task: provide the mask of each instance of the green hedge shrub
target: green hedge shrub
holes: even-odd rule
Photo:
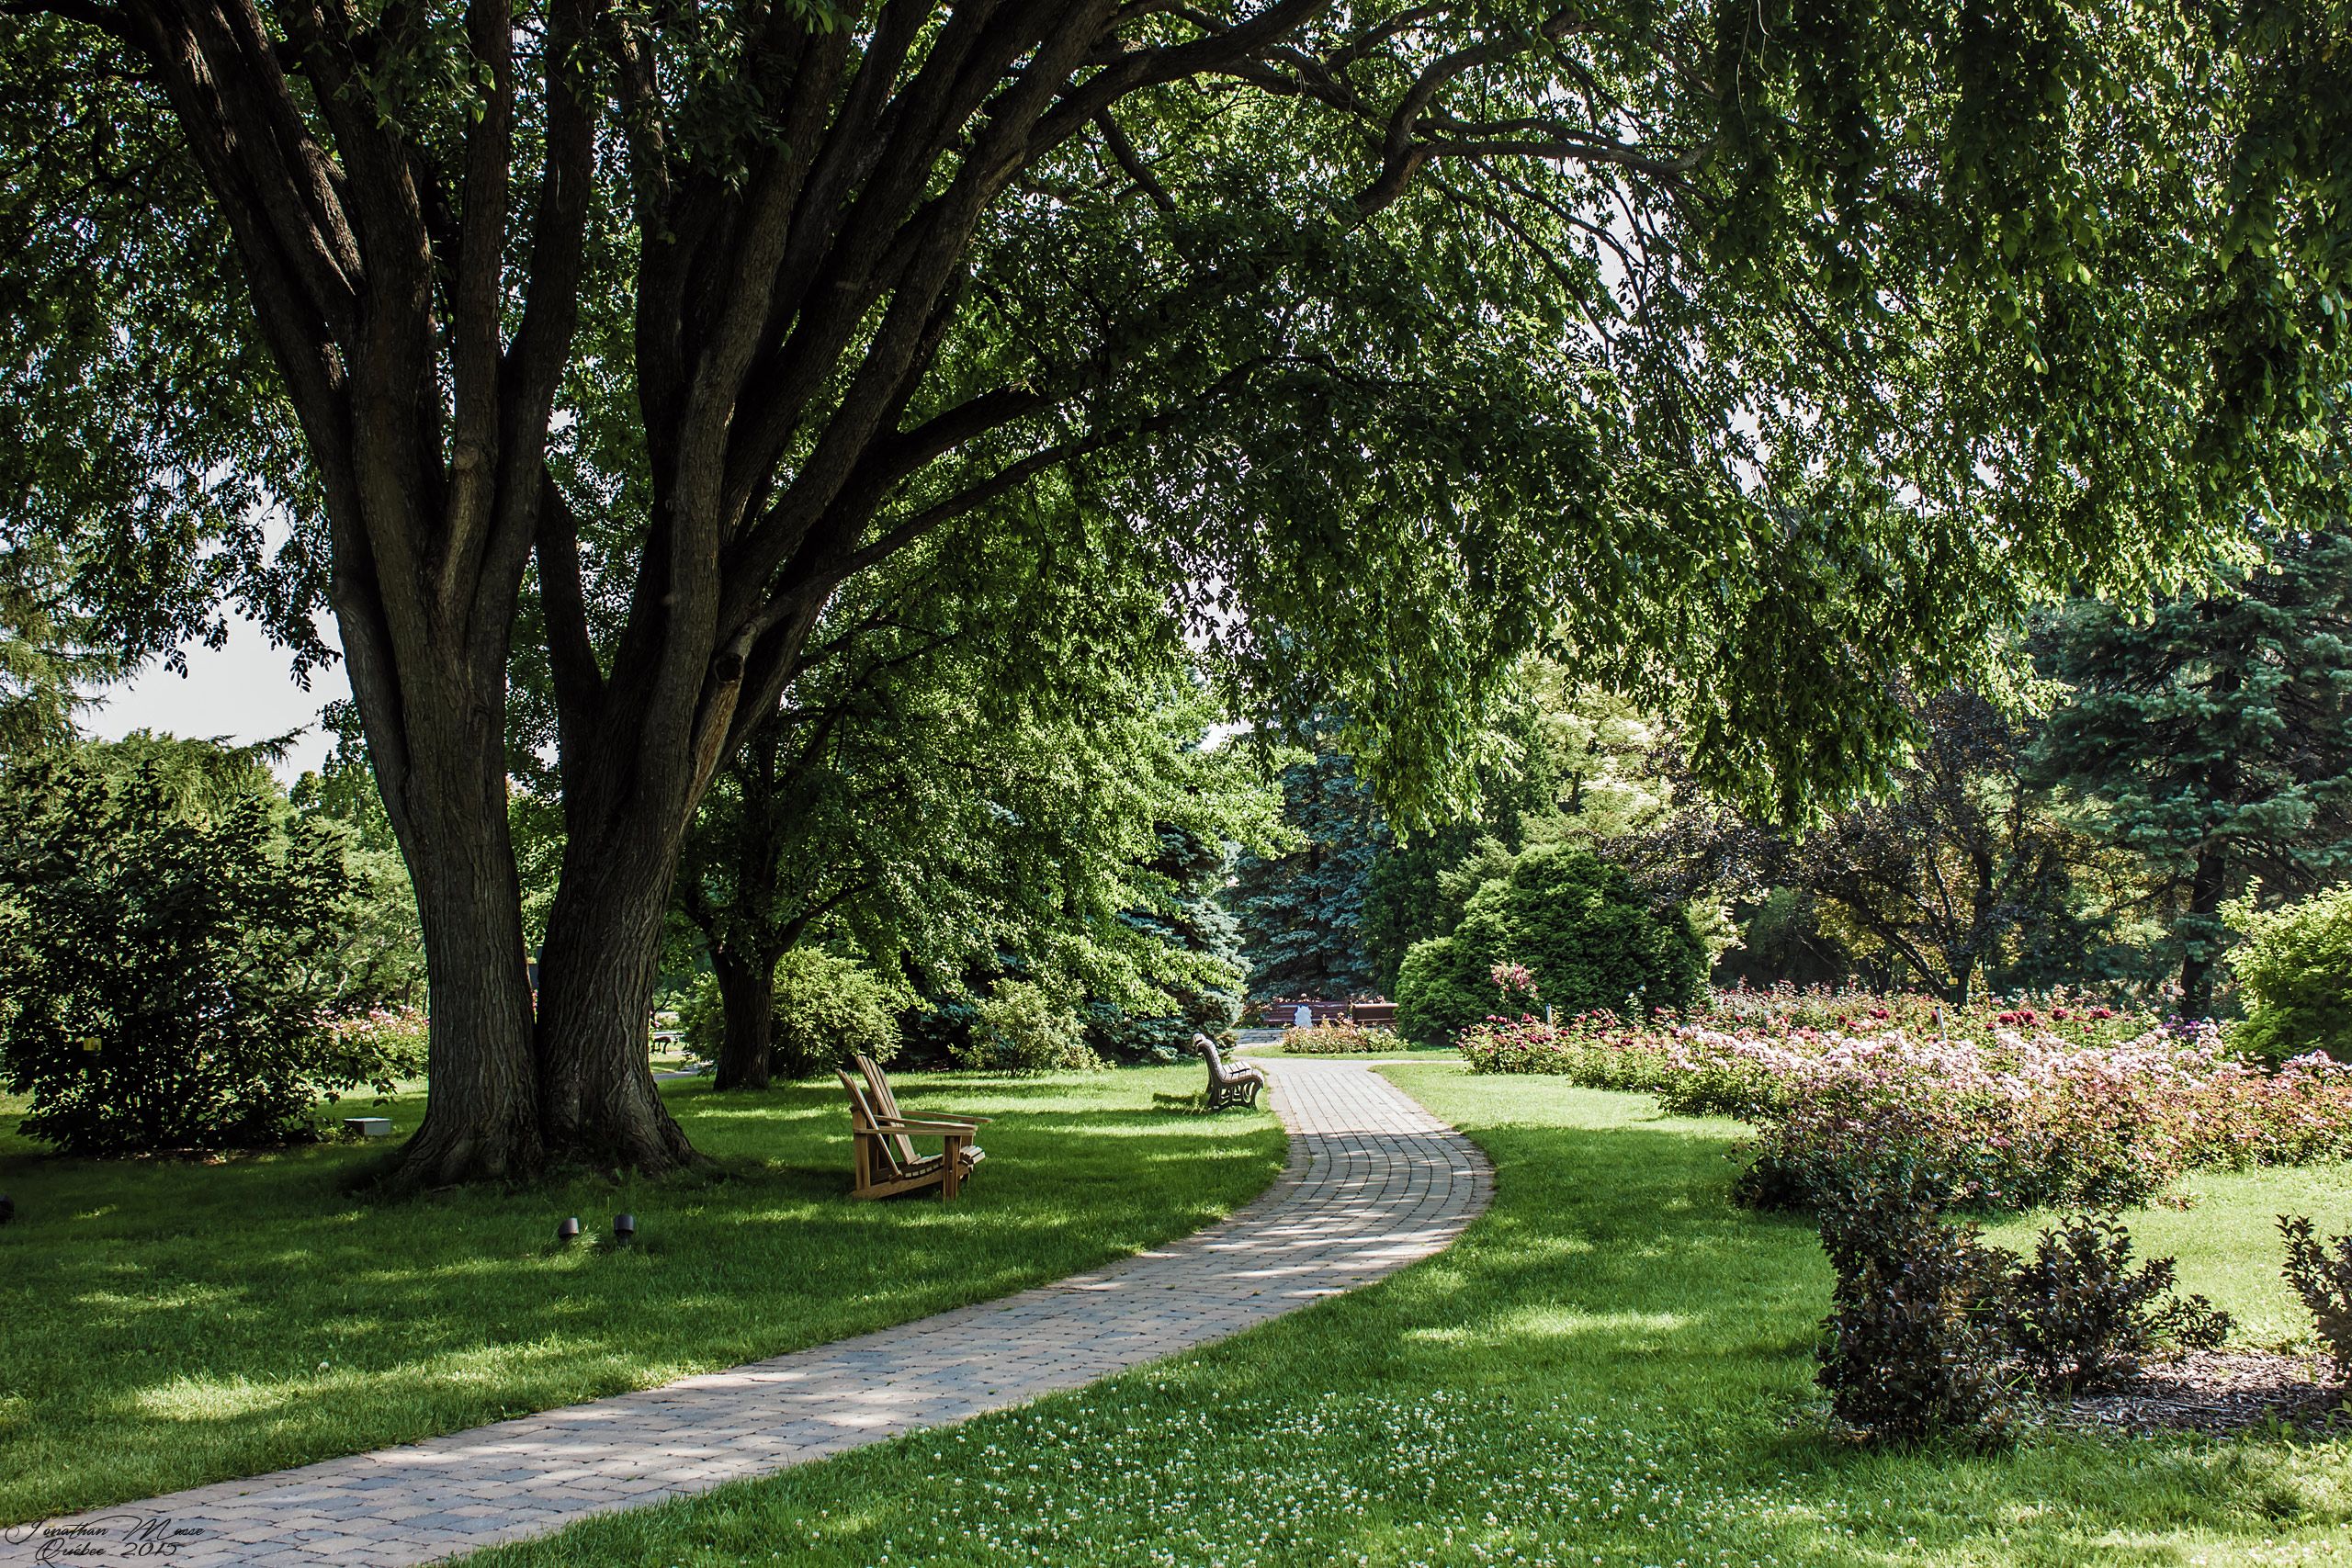
[[[901,1037],[895,1017],[898,999],[883,980],[857,962],[817,949],[792,949],[779,959],[774,976],[775,1010],[772,1057],[774,1072],[786,1078],[801,1078],[845,1062],[852,1052],[859,1053],[887,1064],[899,1051]]]
[[[1446,1044],[1506,1006],[1490,972],[1499,962],[1523,964],[1535,978],[1537,1006],[1551,1006],[1561,1017],[1631,1005],[1645,1013],[1690,1006],[1707,975],[1706,953],[1685,910],[1653,908],[1623,870],[1579,849],[1532,851],[1517,858],[1507,875],[1487,883],[1469,899],[1464,918],[1453,935],[1419,942],[1408,951],[1397,982],[1398,1030],[1416,1043]]]
[[[1439,937],[1417,942],[1408,949],[1399,970],[1396,989],[1398,1033],[1419,1044],[1450,1044],[1497,1010],[1499,996],[1484,965],[1453,937]]]
[[[0,1081],[32,1099],[21,1132],[76,1156],[274,1145],[312,1137],[311,1111],[352,1070],[329,1030],[349,880],[341,832],[288,812],[258,766],[230,773],[200,793],[174,773],[173,743],[80,747],[7,770],[0,784]]]
[[[2231,910],[2231,921],[2245,939],[2232,955],[2231,964],[2250,1002],[2247,1019],[2232,1032],[2231,1045],[2239,1052],[2276,1062],[2317,1050],[2343,1061],[2352,1061],[2352,886],[2334,889],[2276,909],[2256,912],[2243,904]]]
[[[770,1049],[771,1072],[779,1077],[797,1080],[847,1063],[852,1053],[862,1053],[883,1064],[896,1056],[902,1042],[896,1013],[902,1001],[879,976],[854,960],[815,948],[795,948],[779,957],[772,977],[775,1004]],[[680,1008],[681,1026],[691,1053],[706,1061],[717,1060],[724,1028],[724,1013],[716,976],[702,975]]]
[[[967,1039],[949,1047],[956,1065],[971,1069],[1015,1074],[1097,1069],[1104,1064],[1085,1043],[1083,1027],[1075,1012],[1042,986],[1031,981],[999,980],[989,995],[974,1002],[974,1024]]]

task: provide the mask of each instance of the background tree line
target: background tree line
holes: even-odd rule
[[[2217,563],[2213,585],[2132,604],[2081,598],[2040,616],[2011,653],[2027,705],[1963,686],[1905,696],[1921,737],[1883,795],[1793,829],[1746,812],[1693,778],[1686,737],[1539,664],[1523,672],[1515,763],[1482,795],[1481,813],[1403,841],[1347,779],[1346,758],[1328,751],[1286,774],[1286,813],[1315,848],[1243,869],[1232,894],[1253,957],[1258,995],[1396,993],[1412,944],[1454,935],[1481,889],[1503,886],[1529,858],[1577,847],[1622,873],[1661,917],[1689,921],[1724,980],[1917,987],[1960,1004],[1980,991],[2072,987],[2165,993],[2182,1013],[2210,1015],[2234,924],[2342,883],[2352,867],[2352,538],[2333,530],[2277,536],[2251,570]],[[1312,966],[1294,962],[1289,940],[1309,931],[1323,943]],[[1623,990],[1578,996],[1588,1005],[1622,1005]]]

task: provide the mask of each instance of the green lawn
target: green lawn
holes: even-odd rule
[[[482,1555],[474,1568],[740,1564],[1981,1564],[1984,1567],[2332,1562],[2352,1554],[2352,1443],[2039,1437],[2003,1455],[1862,1453],[1825,1435],[1810,1354],[1829,1275],[1807,1224],[1733,1210],[1724,1200],[1735,1124],[1660,1118],[1647,1098],[1580,1090],[1554,1078],[1471,1077],[1449,1066],[1411,1065],[1387,1073],[1484,1144],[1498,1168],[1497,1205],[1453,1250],[1389,1280],[1206,1350],[1025,1408]],[[2257,1340],[2295,1331],[2266,1227],[2282,1201],[2315,1212],[2335,1230],[2352,1224],[2352,1169],[2201,1179],[2199,1208],[2138,1216],[2145,1235],[2181,1250],[2184,1282],[2236,1311]]]
[[[1197,1066],[1018,1081],[924,1076],[898,1080],[906,1107],[991,1115],[987,1164],[954,1206],[918,1197],[873,1205],[847,1201],[847,1114],[837,1086],[721,1097],[703,1083],[669,1083],[664,1091],[696,1145],[723,1162],[717,1176],[619,1185],[591,1179],[522,1196],[474,1191],[373,1205],[348,1195],[345,1179],[378,1151],[342,1145],[208,1162],[60,1160],[33,1152],[0,1106],[0,1189],[17,1199],[18,1219],[0,1231],[0,1523],[20,1521],[424,1437],[820,1343],[1049,1280],[1194,1229],[1259,1193],[1283,1166],[1286,1140],[1264,1111],[1204,1117],[1155,1106],[1155,1096],[1198,1095]],[[571,1213],[600,1235],[622,1208],[639,1216],[638,1247],[553,1246],[557,1221]],[[422,1113],[413,1098],[389,1110],[403,1133]]]

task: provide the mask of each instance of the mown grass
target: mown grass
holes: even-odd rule
[[[1964,1564],[1996,1568],[2338,1561],[2352,1549],[2352,1444],[2263,1437],[2226,1441],[2040,1433],[2007,1452],[1865,1453],[1829,1435],[1811,1379],[1829,1272],[1804,1222],[1736,1211],[1725,1200],[1736,1123],[1660,1118],[1647,1098],[1582,1090],[1555,1079],[1474,1077],[1450,1066],[1412,1065],[1385,1071],[1487,1148],[1498,1169],[1496,1206],[1452,1250],[1386,1281],[1203,1351],[1008,1413],[481,1555],[470,1568],[740,1564]],[[2259,1338],[2292,1331],[2266,1227],[2283,1199],[2340,1230],[2352,1222],[2352,1170],[2203,1178],[2198,1209],[2135,1216],[2152,1242],[2180,1250],[2184,1282],[2232,1308]]]
[[[1010,1081],[938,1076],[898,1079],[906,1108],[990,1115],[987,1163],[954,1206],[918,1197],[873,1205],[847,1201],[847,1114],[837,1086],[721,1096],[699,1081],[663,1086],[695,1145],[721,1162],[715,1174],[650,1183],[585,1178],[523,1194],[469,1190],[388,1203],[353,1196],[347,1183],[381,1149],[337,1145],[221,1160],[68,1161],[39,1154],[13,1133],[21,1106],[0,1108],[0,1190],[17,1198],[17,1219],[0,1230],[0,1523],[22,1521],[402,1441],[775,1354],[1018,1290],[1193,1230],[1250,1199],[1282,1168],[1286,1141],[1266,1112],[1186,1115],[1153,1104],[1197,1089],[1197,1066]],[[621,1209],[638,1215],[639,1244],[554,1246],[557,1222],[572,1213],[599,1239]],[[422,1100],[403,1098],[387,1111],[403,1134],[420,1119]]]

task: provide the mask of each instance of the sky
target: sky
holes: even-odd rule
[[[276,771],[288,782],[322,764],[333,744],[318,725],[322,705],[349,694],[340,664],[311,671],[308,692],[293,682],[289,650],[274,648],[257,625],[233,622],[228,642],[218,651],[195,643],[186,649],[188,675],[184,678],[154,660],[131,679],[100,694],[101,705],[81,716],[82,729],[107,740],[141,728],[180,736],[249,743],[310,727]],[[334,642],[332,622],[323,626],[331,647]]]

